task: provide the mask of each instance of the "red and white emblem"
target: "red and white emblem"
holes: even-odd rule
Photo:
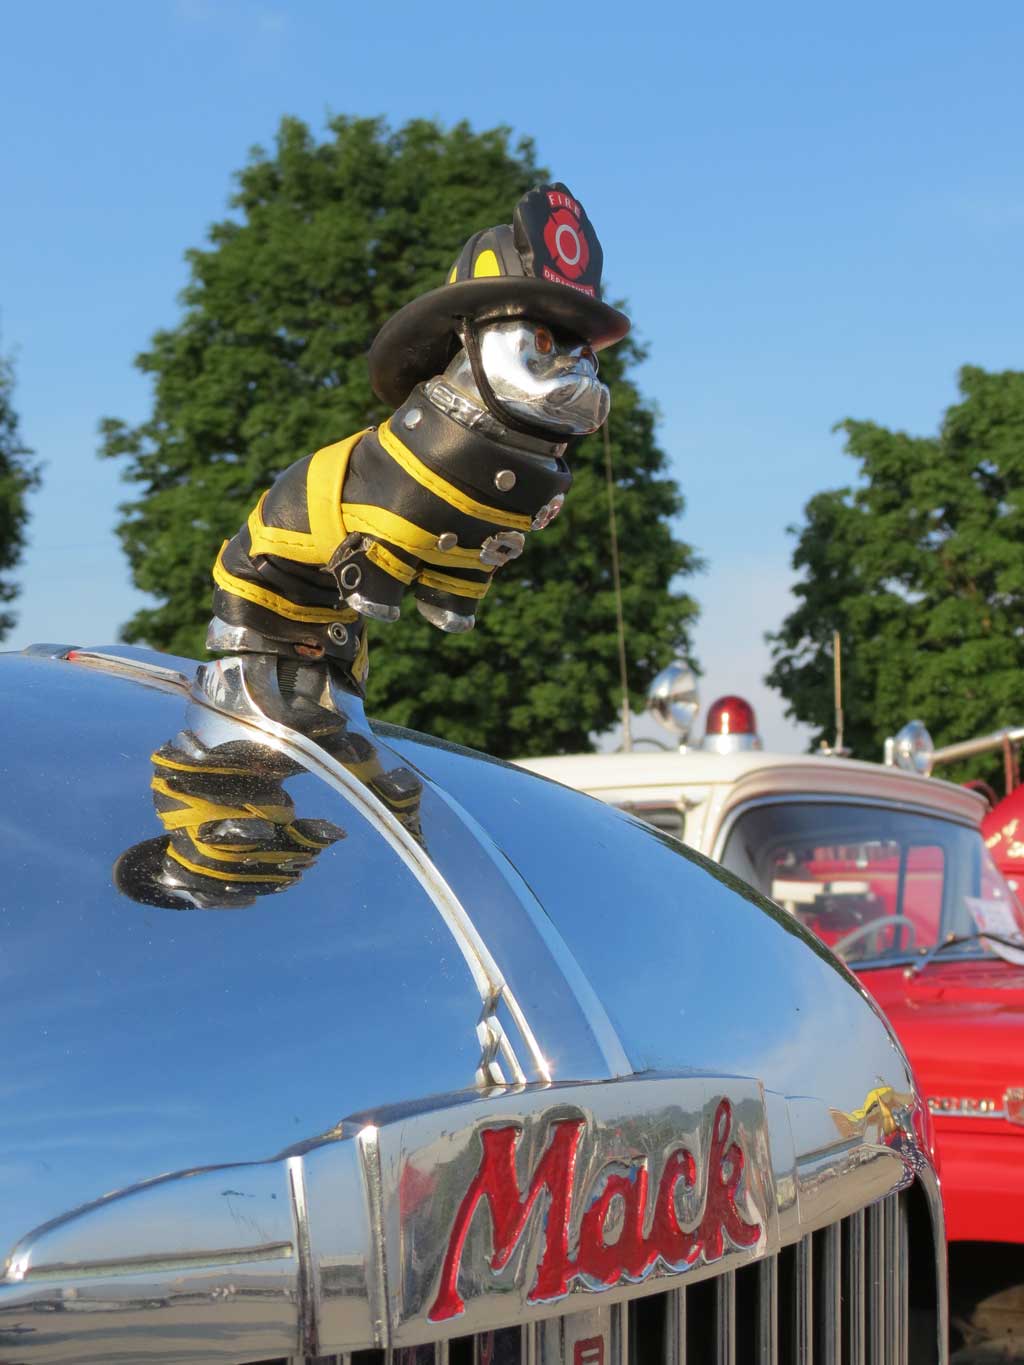
[[[544,240],[550,256],[560,273],[570,280],[575,280],[586,271],[590,258],[590,248],[581,225],[570,210],[563,207],[552,212],[544,228]]]

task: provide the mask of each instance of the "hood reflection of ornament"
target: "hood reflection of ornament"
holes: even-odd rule
[[[195,729],[186,729],[152,753],[153,774],[150,784],[154,806],[165,833],[132,846],[118,857],[112,875],[117,888],[137,902],[174,910],[243,908],[254,905],[258,898],[293,888],[325,850],[346,837],[346,831],[327,819],[299,817],[284,782],[307,771],[304,766],[268,743],[247,739],[208,744],[203,740],[201,715]],[[345,769],[391,814],[412,840],[422,844],[420,813],[422,782],[405,764],[385,769],[377,746],[358,705],[339,706],[340,693],[333,692],[328,671],[321,666],[299,665],[270,654],[248,654],[234,662],[261,720],[308,738]],[[224,667],[201,667],[195,687],[220,709],[227,703]]]
[[[912,1109],[915,1097],[911,1092],[899,1093],[890,1086],[883,1086],[871,1090],[860,1107],[851,1111],[844,1111],[832,1108],[829,1112],[841,1136],[845,1138],[863,1137],[871,1126],[876,1127],[881,1135],[890,1136],[902,1128],[899,1115]]]
[[[649,688],[647,709],[659,723],[679,736],[680,748],[685,747],[699,710],[699,698],[696,674],[685,660],[679,659],[673,661],[657,674]]]
[[[263,743],[234,740],[209,748],[191,731],[184,731],[152,753],[153,775],[150,786],[157,815],[166,833],[133,846],[120,855],[113,870],[116,887],[139,903],[177,910],[247,908],[261,897],[292,888],[323,851],[345,837],[345,830],[327,820],[297,817],[293,803],[282,783],[302,771],[301,766]]]

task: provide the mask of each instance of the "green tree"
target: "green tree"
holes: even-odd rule
[[[937,437],[915,437],[864,421],[843,421],[848,451],[860,464],[858,485],[821,493],[808,502],[792,562],[803,574],[795,589],[799,604],[769,639],[775,663],[766,680],[786,698],[788,715],[816,727],[815,740],[833,735],[832,630],[842,632],[846,740],[858,757],[877,758],[884,739],[914,715],[924,720],[939,745],[1023,720],[1024,713],[1024,372],[991,373],[965,366],[959,376],[962,401],[947,409]]]
[[[392,133],[380,120],[336,118],[321,143],[295,118],[282,121],[273,156],[257,148],[237,178],[233,217],[210,228],[210,248],[187,252],[191,270],[178,327],[158,332],[135,364],[154,381],[153,415],[136,428],[110,418],[103,423],[103,455],[127,458],[126,479],[138,487],[138,497],[123,505],[118,531],[137,585],[158,599],[127,623],[124,637],[188,655],[201,652],[211,593],[210,566],[220,542],[236,530],[261,490],[293,459],[388,415],[369,387],[365,355],[376,330],[399,306],[442,280],[459,247],[474,230],[508,219],[519,195],[545,175],[528,140],[512,147],[507,129],[476,133],[463,123],[449,130],[419,119]],[[617,662],[601,437],[582,442],[571,456],[577,479],[562,516],[544,534],[530,537],[526,555],[498,575],[472,634],[443,638],[409,606],[396,626],[371,626],[370,708],[375,715],[504,754],[587,747],[587,732],[608,726],[616,717]],[[629,343],[602,362],[613,389],[612,442],[616,475],[632,685],[639,691],[675,651],[686,648],[695,603],[669,585],[697,566],[691,549],[674,538],[668,522],[683,506],[654,437],[655,416],[627,376],[642,352]]]
[[[18,585],[5,573],[17,564],[25,545],[28,515],[27,494],[38,485],[40,477],[38,465],[33,458],[33,452],[21,439],[17,414],[13,406],[14,370],[10,360],[0,355],[0,603],[11,603],[17,595]],[[10,610],[0,610],[0,639],[4,638],[16,622],[16,617]]]

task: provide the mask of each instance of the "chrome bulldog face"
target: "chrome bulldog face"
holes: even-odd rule
[[[519,319],[482,326],[478,333],[482,366],[498,403],[513,416],[551,431],[553,437],[580,436],[597,430],[607,418],[610,407],[609,388],[598,379],[598,358],[588,344],[555,336],[548,327]],[[466,352],[462,349],[448,368],[446,379],[464,392],[476,392]]]

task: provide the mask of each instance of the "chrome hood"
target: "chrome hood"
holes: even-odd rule
[[[258,658],[203,665],[140,651],[42,648],[0,658],[0,689],[7,721],[2,812],[6,870],[0,908],[0,1021],[5,1060],[0,1078],[0,1359],[62,1361],[73,1313],[77,1361],[145,1359],[241,1361],[413,1343],[451,1330],[441,1300],[464,1333],[492,1312],[481,1250],[452,1232],[480,1173],[480,1131],[500,1119],[515,1133],[524,1180],[565,1126],[575,1124],[586,1178],[650,1157],[651,1207],[678,1152],[696,1152],[694,1190],[736,1172],[729,1218],[705,1231],[689,1266],[762,1255],[918,1179],[926,1190],[937,1242],[943,1230],[918,1101],[904,1054],[864,991],[815,938],[717,866],[628,816],[525,771],[411,733],[367,724],[356,697],[337,697],[341,730],[326,736],[292,730],[266,703]],[[635,1280],[680,1269],[654,1242],[640,1261],[599,1280],[565,1252],[565,1294],[624,1294]],[[513,1318],[546,1311],[535,1254],[518,1248],[500,1285]],[[182,807],[204,832],[200,863],[181,851]],[[191,1346],[182,1346],[181,1306],[188,1305]],[[282,855],[283,829],[301,847]]]

